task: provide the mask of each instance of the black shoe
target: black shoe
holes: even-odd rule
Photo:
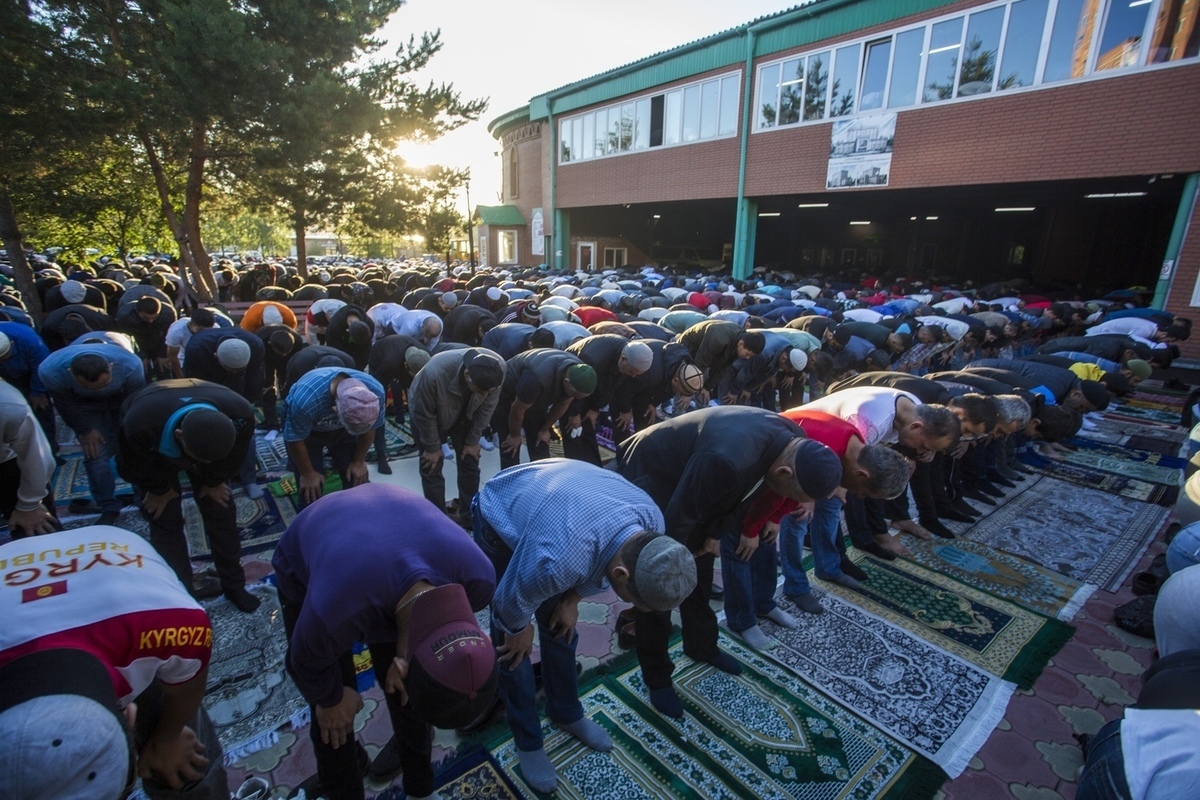
[[[723,588],[714,584],[712,584],[710,592],[710,600],[722,600],[725,595]]]
[[[974,489],[964,493],[964,496],[991,506],[997,505],[995,499],[982,491]]]
[[[399,459],[404,459],[419,455],[419,449],[416,445],[410,444],[403,444],[399,449],[396,458]]]
[[[861,582],[869,580],[869,575],[850,559],[844,555],[841,558],[839,566],[843,574]]]
[[[467,737],[473,735],[482,731],[492,724],[499,713],[502,713],[503,704],[499,695],[497,695],[492,705],[487,709],[478,717],[466,725],[456,729],[456,733],[461,737]]]
[[[951,539],[955,539],[955,534],[951,531],[939,520],[935,519],[931,520],[921,520],[920,525],[930,532],[942,538]]]
[[[1004,496],[1004,492],[996,485],[990,482],[986,482],[980,481],[977,486],[977,490],[993,497],[999,498]]]
[[[226,591],[224,594],[237,609],[244,613],[252,613],[259,607],[261,602],[259,598],[249,592],[243,587],[239,587],[235,589]]]
[[[382,460],[377,462],[377,471],[381,474],[388,475],[392,474],[392,470],[390,466],[388,461]]]
[[[854,546],[866,553],[873,555],[883,560],[890,561],[895,560],[896,554],[885,548],[875,542],[871,542],[867,544],[855,544]]]
[[[370,763],[366,774],[370,779],[380,781],[389,781],[403,769],[397,738],[393,735]]]
[[[105,511],[100,514],[93,524],[98,525],[115,525],[119,519],[120,513],[115,511]]]

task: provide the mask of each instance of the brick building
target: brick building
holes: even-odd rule
[[[1158,286],[1155,303],[1187,317],[1200,302],[1200,225],[1196,223],[1200,160],[1200,0],[817,0],[530,98],[530,104],[493,120],[489,129],[501,144],[505,202],[528,223],[506,235],[517,247],[513,262],[586,269],[649,263],[683,263],[710,268],[723,261],[739,277],[765,266],[803,274],[864,273],[986,283],[1021,278],[1036,286],[1086,298],[1131,285]]]

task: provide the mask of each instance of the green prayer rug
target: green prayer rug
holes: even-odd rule
[[[258,552],[273,547],[298,513],[292,499],[286,496],[278,497],[267,491],[259,499],[250,499],[240,487],[232,492],[232,499],[237,509],[237,524],[243,554]],[[192,559],[212,559],[211,547],[205,531],[200,510],[190,492],[185,492],[182,507],[189,550]]]
[[[961,537],[951,541],[940,539],[922,540],[904,533],[903,540],[909,552],[909,559],[937,573],[951,577],[996,597],[1004,599],[1040,614],[1066,621],[1072,620],[1095,590],[1094,586],[1066,576],[1028,560]]]
[[[734,677],[688,659],[677,641],[670,652],[677,666],[673,682],[686,708],[683,719],[666,718],[650,706],[636,661],[629,659],[613,673],[593,678],[579,691],[586,714],[610,734],[615,746],[610,753],[595,752],[547,723],[542,724],[546,749],[557,769],[559,784],[554,797],[576,800],[604,800],[620,798],[811,798],[825,800],[883,798],[924,798],[933,796],[947,777],[938,767],[803,682],[798,676],[724,636],[720,647],[740,661],[744,674]],[[539,797],[522,779],[515,746],[509,736],[490,749],[524,794]]]
[[[1051,658],[1069,641],[1074,631],[1073,627],[1056,619],[1043,616],[903,559],[887,562],[860,555],[855,562],[869,577],[855,593],[833,583],[823,583],[829,590],[999,677],[1013,682],[1023,689],[1030,689]]]

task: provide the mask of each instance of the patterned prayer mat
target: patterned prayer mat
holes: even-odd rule
[[[605,728],[615,743],[610,753],[596,753],[547,723],[543,725],[546,749],[557,768],[559,784],[554,797],[584,800],[606,800],[610,798],[824,798],[931,797],[946,778],[940,769],[804,683],[797,676],[724,636],[720,646],[743,664],[743,675],[734,677],[688,659],[677,642],[670,652],[677,665],[673,682],[685,705],[685,717],[677,720],[661,715],[650,706],[637,663],[631,659],[610,675],[593,679],[580,692],[586,715]],[[537,796],[521,778],[514,742],[507,736],[492,752],[527,796]]]
[[[1067,461],[1057,461],[1046,457],[1035,451],[1030,450],[1020,453],[1018,457],[1021,462],[1038,470],[1044,474],[1082,486],[1143,502],[1173,507],[1180,491],[1178,486],[1143,480]],[[1181,473],[1177,470],[1171,470],[1177,481]]]
[[[488,751],[477,744],[451,760],[435,774],[436,796],[442,800],[517,800],[523,797],[512,781]],[[375,796],[371,800],[405,800],[406,796],[401,787],[395,786]]]
[[[59,504],[78,499],[91,499],[91,494],[82,453],[68,453],[60,455],[66,462],[57,468],[52,482],[55,502]],[[132,487],[117,474],[116,479],[116,491],[117,495],[132,493]]]
[[[1040,615],[904,559],[888,562],[860,555],[855,560],[869,577],[856,593],[832,583],[822,583],[828,590],[877,615],[980,667],[993,675],[1014,682],[1023,690],[1031,687],[1048,662],[1071,638],[1075,629],[1066,623]]]
[[[1106,416],[1113,419],[1120,418],[1131,419],[1135,421],[1141,421],[1148,420],[1175,424],[1179,424],[1181,416],[1181,410],[1171,410],[1159,407],[1149,407],[1131,402],[1112,409],[1106,410]]]
[[[922,540],[904,533],[903,541],[909,551],[911,560],[943,575],[951,577],[996,597],[1004,599],[1040,614],[1066,621],[1072,620],[1096,588],[1022,558],[960,537],[952,542],[940,539]]]
[[[272,548],[298,513],[291,497],[276,497],[266,491],[260,499],[254,500],[247,497],[243,489],[239,488],[231,493],[237,509],[237,521],[243,554],[258,552]],[[185,493],[183,504],[185,528],[192,559],[203,560],[212,559],[210,543],[205,532],[199,508],[190,493]]]
[[[768,655],[855,713],[938,764],[952,778],[960,775],[1003,717],[1008,701],[1016,687],[893,623],[864,610],[836,595],[818,592],[826,613],[807,616],[783,598],[776,598],[781,606],[802,620],[797,629],[784,629],[768,621],[760,622],[763,631],[779,640]]]
[[[1138,480],[1178,487],[1182,478],[1182,471],[1187,462],[1183,458],[1090,441],[1076,438],[1069,441],[1074,450],[1062,454],[1063,462]]]
[[[1073,578],[1114,591],[1120,586],[1157,532],[1169,509],[1136,501],[1043,476],[1025,491],[1008,498],[990,514],[966,529],[962,536],[976,542],[1018,555]]]
[[[278,742],[278,729],[287,724],[297,727],[308,722],[308,706],[284,669],[287,645],[279,602],[274,588],[266,584],[247,588],[263,602],[253,614],[241,613],[224,597],[202,602],[214,629],[213,658],[210,664],[204,704],[218,732],[227,764]]]

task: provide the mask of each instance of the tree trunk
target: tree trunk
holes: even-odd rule
[[[204,301],[211,301],[214,297],[207,285],[201,280],[187,242],[187,237],[172,204],[167,183],[160,159],[147,131],[139,125],[137,134],[146,152],[159,197],[163,214],[173,237],[180,251],[183,273],[185,291],[189,291],[188,286],[192,286]]]
[[[307,281],[308,276],[306,244],[306,224],[304,211],[300,210],[296,214],[294,218],[294,230],[296,241],[297,257],[297,266],[300,277]]]
[[[7,187],[0,183],[0,238],[6,250],[9,261],[13,268],[16,285],[26,306],[26,310],[39,326],[42,320],[42,308],[40,296],[37,292],[31,268],[25,258],[23,239]]]
[[[207,123],[203,120],[195,120],[193,123],[187,184],[185,190],[185,201],[183,219],[183,226],[188,242],[196,275],[207,289],[210,296],[216,296],[219,292],[211,266],[211,260],[204,247],[199,224],[202,197],[203,175],[207,154]]]

